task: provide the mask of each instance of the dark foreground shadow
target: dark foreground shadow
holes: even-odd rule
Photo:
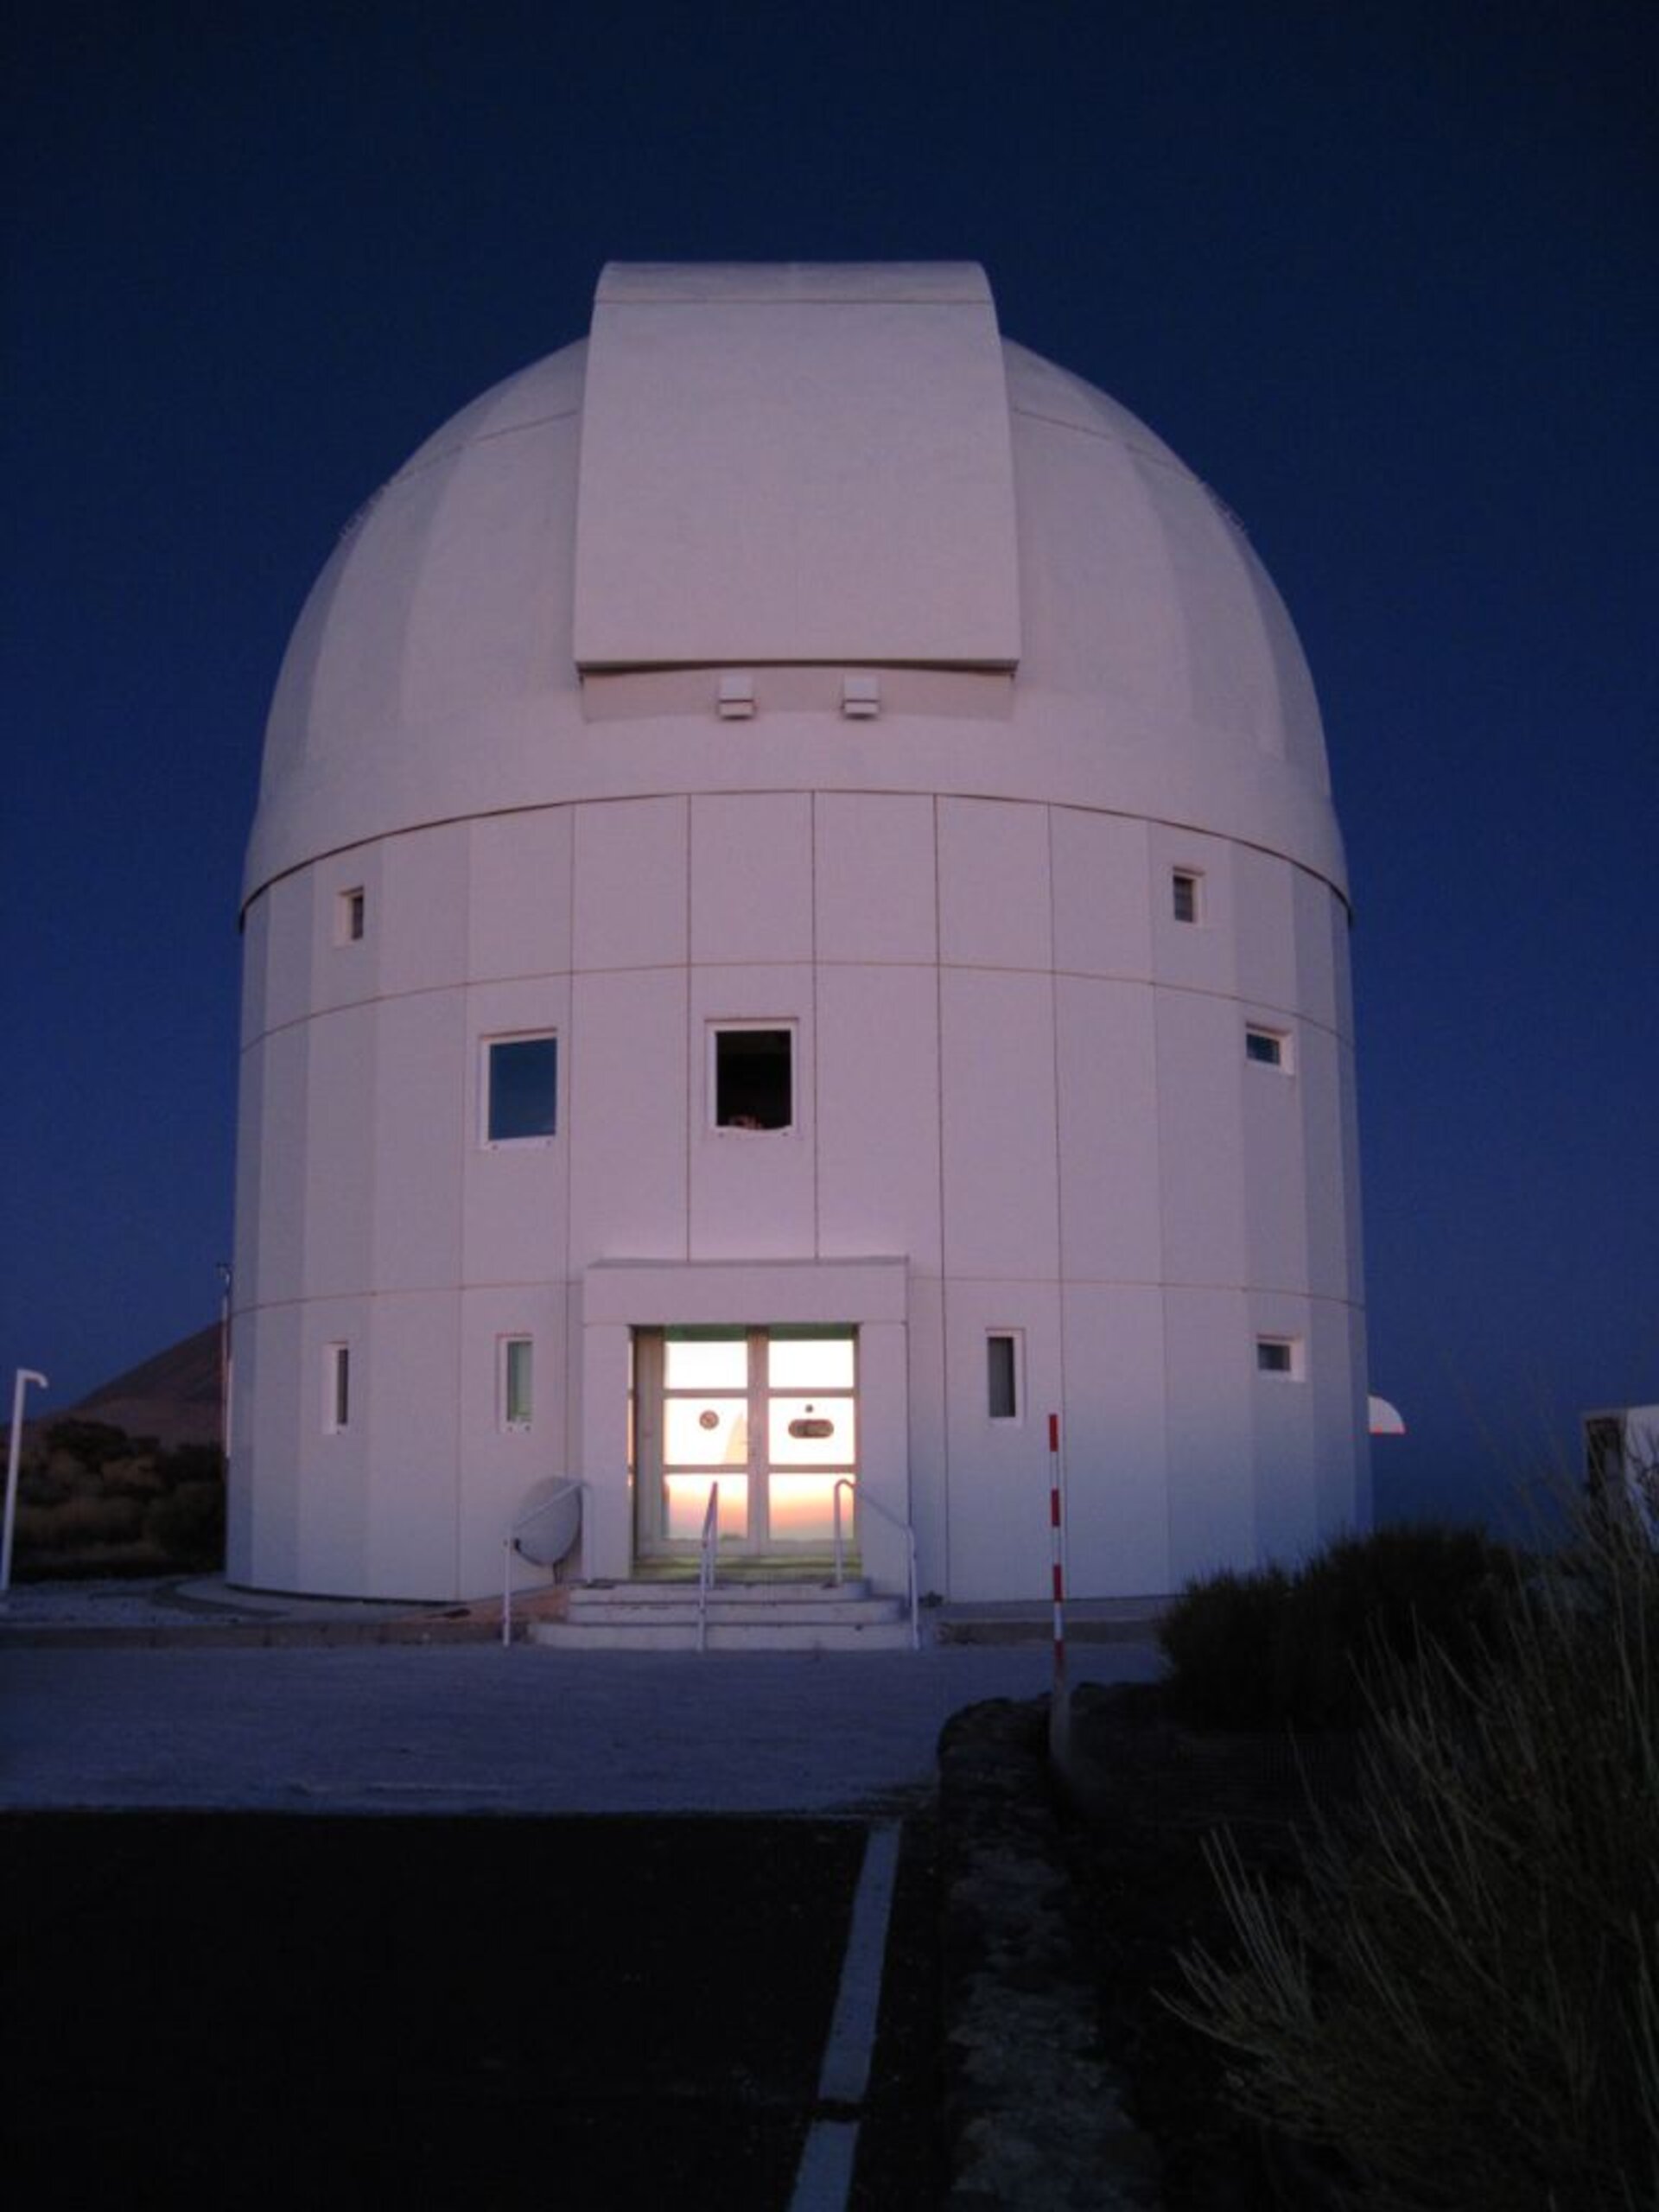
[[[18,2205],[237,2205],[291,2199],[309,2208],[378,2208],[404,2198],[429,2206],[615,2208],[667,2200],[742,2211],[786,2204],[811,2113],[864,1839],[855,1821],[52,1814],[4,1818],[12,1936],[3,2062],[12,2137],[8,2183]]]

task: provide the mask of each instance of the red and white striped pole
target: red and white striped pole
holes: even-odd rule
[[[1051,1533],[1053,1676],[1051,1700],[1049,1736],[1051,1757],[1058,1759],[1065,1755],[1069,1741],[1069,1700],[1066,1685],[1065,1611],[1064,1535],[1059,1415],[1052,1412],[1048,1417],[1050,1465],[1050,1519]]]

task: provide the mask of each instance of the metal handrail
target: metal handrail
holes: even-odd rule
[[[586,1484],[579,1478],[563,1478],[547,1497],[512,1522],[503,1540],[504,1562],[503,1601],[501,1641],[504,1648],[510,1646],[512,1639],[512,1560],[521,1539],[542,1516],[562,1503],[573,1492],[582,1493]]]
[[[835,1586],[841,1587],[844,1578],[844,1554],[842,1498],[842,1490],[855,1492],[858,1510],[872,1510],[905,1535],[906,1549],[906,1593],[912,1650],[921,1647],[918,1570],[915,1536],[912,1526],[874,1497],[851,1477],[837,1478],[833,1488]]]
[[[698,1651],[707,1650],[708,1607],[715,1582],[719,1533],[719,1484],[717,1481],[711,1484],[702,1529],[698,1578]]]

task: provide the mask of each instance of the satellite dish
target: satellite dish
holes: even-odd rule
[[[582,1494],[580,1487],[565,1478],[547,1478],[532,1486],[512,1526],[513,1548],[531,1563],[550,1567],[563,1559],[576,1541],[582,1522]]]
[[[1404,1435],[1407,1432],[1403,1419],[1395,1408],[1385,1399],[1372,1394],[1368,1399],[1369,1428],[1370,1435]]]

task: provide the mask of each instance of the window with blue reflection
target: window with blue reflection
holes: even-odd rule
[[[487,1057],[486,1125],[486,1141],[494,1144],[550,1138],[556,1129],[557,1069],[557,1039],[553,1035],[495,1040],[489,1045]]]

